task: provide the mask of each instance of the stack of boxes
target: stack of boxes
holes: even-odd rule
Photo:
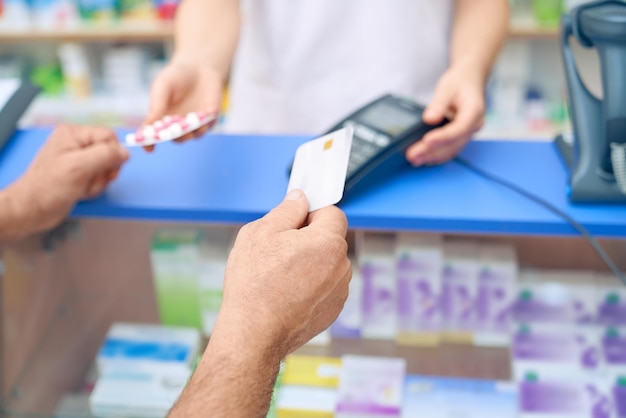
[[[590,272],[538,271],[523,270],[519,275],[515,252],[511,246],[460,240],[445,240],[436,235],[410,234],[357,233],[350,295],[341,314],[331,328],[311,342],[324,345],[333,338],[361,338],[394,341],[402,345],[434,347],[442,343],[511,348],[513,382],[507,383],[406,375],[405,361],[400,359],[348,356],[340,359],[290,356],[283,365],[269,417],[362,418],[427,416],[432,418],[460,416],[475,417],[511,417],[626,418],[626,293],[610,276]],[[97,365],[100,376],[89,401],[94,415],[165,416],[187,381],[200,346],[201,335],[210,336],[221,304],[226,261],[235,236],[234,229],[224,228],[201,232],[194,230],[160,230],[154,237],[151,254],[158,305],[163,327],[117,324],[112,328],[98,356]]]
[[[165,417],[182,391],[191,375],[200,347],[200,333],[192,328],[181,328],[118,323],[112,326],[96,358],[98,378],[89,400],[91,412],[94,416],[107,417],[131,416],[140,417]]]
[[[418,417],[439,418],[465,417],[470,418],[514,418],[518,416],[517,388],[511,383],[481,380],[441,378],[406,374],[406,365],[403,359],[392,358],[353,356],[338,358],[322,358],[302,356],[289,356],[285,362],[280,383],[276,391],[276,415],[268,415],[268,418],[412,418]]]
[[[365,338],[395,341],[402,345],[435,346],[443,342],[471,344],[482,346],[509,346],[513,304],[515,299],[518,268],[514,249],[507,245],[484,244],[467,240],[444,240],[437,235],[402,233],[398,234],[358,233],[356,239],[357,258],[353,263],[354,276],[345,310],[331,328],[331,336],[339,338]]]
[[[515,379],[519,382],[521,417],[553,417],[617,418],[626,416],[626,373],[626,341],[622,326],[624,318],[621,314],[623,308],[622,297],[625,291],[615,283],[614,279],[589,272],[535,272],[524,274],[514,312],[517,322],[511,350],[512,364]]]

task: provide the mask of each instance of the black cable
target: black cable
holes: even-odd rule
[[[456,157],[455,161],[462,166],[484,178],[501,185],[517,193],[547,209],[563,219],[571,225],[582,237],[586,239],[591,246],[597,253],[603,261],[617,278],[626,286],[626,278],[624,275],[604,250],[586,228],[569,215],[545,200],[529,192],[509,181],[487,172],[466,160],[461,157]]]

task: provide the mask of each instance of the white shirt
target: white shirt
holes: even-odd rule
[[[226,118],[225,131],[244,133],[321,133],[360,106],[385,93],[396,93],[426,104],[431,98],[438,79],[448,66],[454,0],[252,0],[245,4],[241,35],[230,83],[230,107]]]

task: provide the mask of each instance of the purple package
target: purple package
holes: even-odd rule
[[[619,418],[626,418],[626,377],[621,376],[615,379],[615,384],[613,388],[613,399],[615,406],[616,416]]]
[[[616,417],[612,391],[609,384],[601,380],[588,380],[572,381],[558,380],[538,381],[536,375],[530,374],[527,379],[519,384],[520,418],[542,417],[579,418],[612,418]]]
[[[522,324],[513,336],[511,353],[512,357],[514,374],[517,379],[521,379],[529,373],[539,370],[549,378],[587,378],[591,376],[600,376],[605,370],[605,366],[601,352],[599,330],[591,327],[576,327]]]
[[[365,233],[363,237],[363,242],[359,256],[360,271],[363,279],[362,322],[361,334],[363,338],[392,340],[396,337],[397,319],[397,289],[395,267],[395,236],[390,234]]]
[[[596,291],[591,273],[585,272],[549,271],[538,273],[524,272],[518,286],[518,296],[513,308],[513,316],[516,321],[527,323],[565,323],[592,324],[596,323],[595,313]]]
[[[402,410],[402,399],[406,365],[406,361],[402,359],[376,357],[344,356],[342,360],[337,401],[336,418],[399,418]]]
[[[480,268],[478,278],[478,286],[476,302],[476,319],[474,341],[475,345],[494,346],[507,346],[510,342],[510,335],[512,323],[512,311],[515,300],[515,294],[517,278],[517,262],[514,248],[506,245],[482,245],[480,249]]]
[[[441,289],[441,275],[442,259],[441,238],[437,236],[402,233],[398,235],[396,251],[396,270],[398,289],[398,343],[429,345],[438,343],[438,334],[441,327],[440,297]]]
[[[612,327],[605,330],[601,340],[603,357],[609,371],[613,373],[626,373],[626,331],[622,328],[618,328]]]
[[[337,319],[332,325],[330,330],[333,337],[344,338],[361,338],[362,310],[362,301],[363,287],[362,278],[360,273],[358,264],[352,259],[353,275],[350,284],[348,298],[345,303],[342,311]]]
[[[626,326],[626,289],[614,287],[602,286],[597,289],[598,298],[597,307],[597,319],[600,324],[614,326]]]
[[[449,332],[468,332],[473,329],[475,322],[475,308],[478,271],[477,248],[474,242],[446,242],[444,246],[444,264],[442,282],[442,317],[445,329]]]

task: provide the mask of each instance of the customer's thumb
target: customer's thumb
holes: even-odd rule
[[[279,205],[273,209],[263,218],[263,222],[269,227],[277,231],[283,231],[302,228],[307,220],[309,205],[306,197],[302,191],[296,189],[290,191]]]

